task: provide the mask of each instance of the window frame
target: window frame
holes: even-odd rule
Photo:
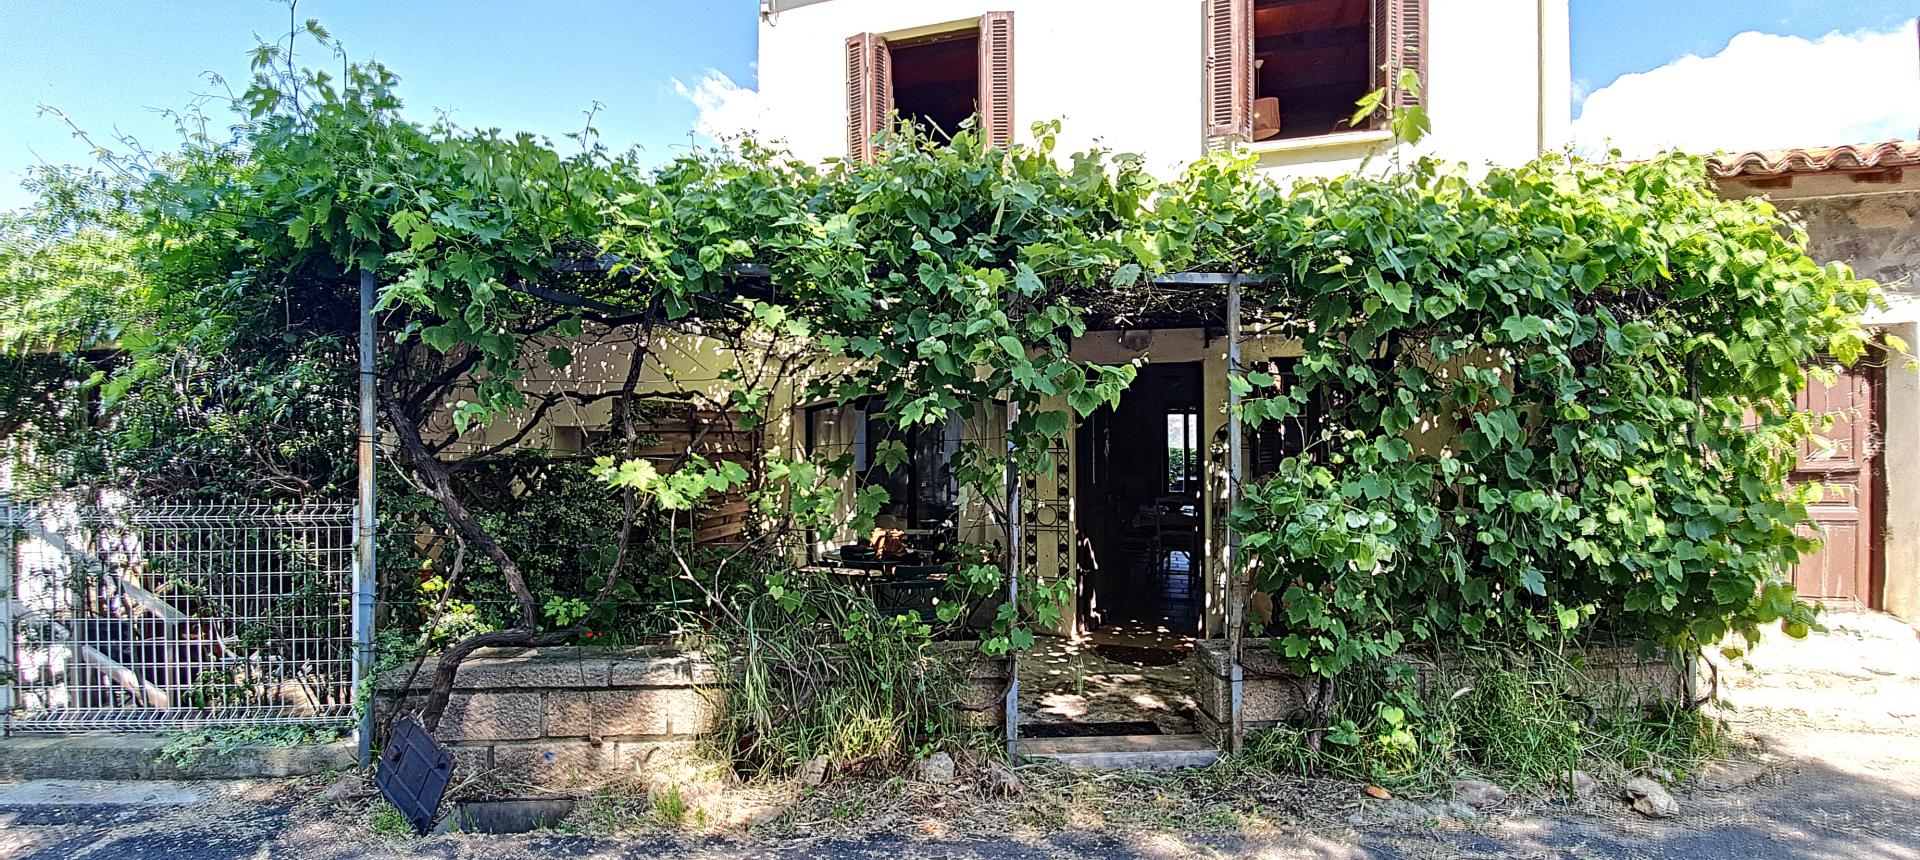
[[[929,519],[928,511],[922,510],[921,482],[934,467],[923,463],[919,452],[922,433],[939,433],[943,450],[956,432],[963,443],[965,435],[965,417],[956,412],[941,425],[917,425],[907,428],[892,425],[893,432],[875,434],[872,423],[886,421],[868,406],[875,398],[868,397],[846,404],[826,403],[809,406],[804,409],[805,441],[808,456],[819,453],[821,442],[816,426],[817,417],[831,411],[847,409],[853,422],[847,450],[833,456],[851,455],[853,459],[850,487],[854,493],[874,484],[886,485],[892,473],[876,473],[875,451],[882,442],[896,439],[906,445],[908,459],[899,468],[904,471],[904,495],[889,490],[889,505],[904,507],[903,527],[913,531],[938,529],[946,519]],[[957,527],[961,506],[959,487],[950,474],[944,488],[947,496],[948,519]],[[951,465],[953,452],[944,465]]]
[[[1202,0],[1202,114],[1206,146],[1211,150],[1237,144],[1261,152],[1384,142],[1392,138],[1383,126],[1392,109],[1425,104],[1429,97],[1427,0],[1372,0],[1369,24],[1372,33],[1373,89],[1387,89],[1387,98],[1365,126],[1297,137],[1252,141],[1252,127],[1256,80],[1254,11],[1258,0]],[[1400,71],[1412,67],[1419,79],[1418,93],[1399,88]]]
[[[1010,146],[1014,136],[1014,13],[1010,11],[988,11],[977,17],[887,33],[860,32],[846,38],[847,156],[855,160],[871,162],[876,155],[875,138],[891,128],[896,119],[892,79],[892,45],[968,30],[978,31],[976,123],[983,145],[990,148]]]

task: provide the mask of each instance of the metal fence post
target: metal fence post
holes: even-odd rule
[[[10,735],[13,714],[18,704],[18,671],[14,609],[17,586],[15,579],[15,536],[19,526],[16,507],[9,501],[0,499],[0,673],[4,673],[4,678],[0,678],[0,735]]]
[[[354,566],[352,631],[354,650],[352,669],[353,695],[361,713],[358,734],[359,763],[363,769],[371,765],[375,696],[371,687],[374,663],[374,617],[376,593],[374,446],[377,427],[375,416],[375,366],[373,309],[378,285],[374,272],[362,269],[359,288],[359,426],[357,450],[358,498],[354,513],[355,562]]]

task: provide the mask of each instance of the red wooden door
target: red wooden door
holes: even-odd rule
[[[1875,480],[1877,445],[1874,383],[1871,368],[1857,367],[1844,370],[1832,384],[1812,379],[1797,399],[1800,410],[1834,417],[1833,426],[1817,431],[1830,445],[1811,441],[1802,444],[1799,464],[1793,476],[1794,482],[1819,481],[1826,486],[1821,500],[1809,509],[1825,543],[1822,549],[1801,560],[1792,573],[1792,582],[1803,597],[1868,606],[1878,603],[1873,590],[1873,570],[1878,541],[1874,526]]]

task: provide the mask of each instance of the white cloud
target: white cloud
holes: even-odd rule
[[[1574,127],[1575,144],[1584,151],[1598,153],[1611,145],[1636,158],[1670,146],[1696,152],[1832,145],[1920,136],[1920,51],[1916,50],[1915,24],[1911,21],[1889,32],[1832,33],[1816,40],[1751,32],[1737,34],[1723,51],[1710,57],[1686,56],[1649,72],[1625,75],[1588,95]]]
[[[740,86],[724,73],[710,68],[702,78],[690,85],[676,78],[672,81],[676,92],[691,101],[698,111],[694,127],[695,132],[717,142],[729,142],[747,134],[765,139],[767,131],[780,128],[775,115],[774,106],[757,91]]]

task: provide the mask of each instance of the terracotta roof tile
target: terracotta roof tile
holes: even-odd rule
[[[1920,164],[1920,140],[1890,140],[1876,143],[1821,147],[1762,150],[1710,156],[1706,160],[1710,175],[1719,179],[1772,177],[1783,175],[1898,167]]]

